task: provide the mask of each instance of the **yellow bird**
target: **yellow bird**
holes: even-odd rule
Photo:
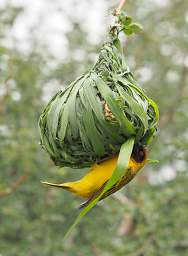
[[[46,182],[41,182],[44,184],[56,187],[60,187],[73,193],[77,196],[82,197],[88,199],[82,206],[86,206],[89,202],[99,195],[102,190],[112,175],[113,171],[115,170],[118,158],[118,155],[117,155],[98,164],[94,164],[90,169],[86,175],[78,181],[62,183],[63,184],[57,184]],[[115,192],[131,181],[140,169],[146,164],[147,158],[147,153],[145,147],[140,144],[136,144],[133,149],[133,150],[128,166],[128,170],[126,170],[126,175],[122,177],[122,179],[106,192],[104,194],[101,198],[102,199],[106,197]]]

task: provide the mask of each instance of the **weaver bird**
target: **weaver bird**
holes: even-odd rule
[[[102,191],[105,185],[108,181],[112,175],[114,170],[115,170],[118,158],[118,155],[117,155],[110,158],[92,166],[86,175],[78,181],[62,183],[63,184],[57,184],[46,182],[41,182],[44,184],[56,187],[60,187],[73,193],[77,196],[82,197],[88,199],[81,206],[85,206],[91,201],[97,197]],[[147,158],[147,153],[145,147],[140,144],[136,144],[133,149],[130,160],[129,159],[128,169],[129,170],[125,169],[125,174],[120,181],[119,180],[116,184],[103,194],[100,200],[112,194],[118,190],[131,181],[140,169],[146,164]]]

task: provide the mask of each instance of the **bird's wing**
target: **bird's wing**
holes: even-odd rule
[[[89,206],[90,201],[91,202],[98,197],[104,188],[107,182],[105,182],[99,189],[94,192],[90,198],[89,198],[79,206],[79,209],[85,208],[88,204]]]
[[[134,176],[131,172],[131,170],[129,170],[126,175],[127,176],[125,176],[118,182],[112,186],[109,190],[104,193],[100,199],[101,200],[102,200],[110,195],[114,193],[120,189],[125,185],[131,181],[135,175]],[[80,209],[85,207],[92,201],[98,197],[104,188],[106,184],[108,181],[104,183],[99,189],[95,191],[91,197],[80,205]]]

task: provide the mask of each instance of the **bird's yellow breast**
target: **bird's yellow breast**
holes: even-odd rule
[[[74,182],[67,183],[63,184],[66,185],[68,190],[74,193],[78,196],[85,197],[83,198],[88,198],[106,182],[109,180],[112,175],[113,171],[115,170],[118,158],[118,156],[116,156],[99,164],[94,164],[89,171],[83,178],[78,181]],[[134,159],[130,158],[128,168],[131,169],[131,174],[134,176],[138,171],[138,170],[142,168],[145,163],[144,162],[140,163],[137,163]]]

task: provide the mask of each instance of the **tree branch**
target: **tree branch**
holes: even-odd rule
[[[20,187],[21,184],[27,179],[28,175],[28,171],[26,170],[22,176],[21,176],[7,188],[5,190],[1,191],[0,192],[0,197],[7,196],[11,194],[19,187]]]
[[[122,9],[125,4],[126,0],[121,0],[118,7],[117,8],[115,12],[116,16],[120,15]]]

